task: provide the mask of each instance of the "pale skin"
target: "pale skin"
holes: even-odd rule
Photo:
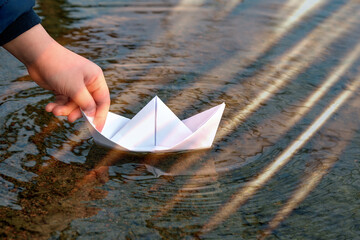
[[[84,111],[89,116],[95,117],[94,123],[99,132],[103,129],[110,104],[110,97],[108,88],[101,68],[94,63],[82,57],[60,45],[53,38],[52,39],[40,23],[3,46],[8,51],[25,64],[31,77],[39,86],[52,91],[56,94],[56,101],[46,105],[46,111],[51,112],[57,116],[66,116],[71,123],[82,117],[80,109]]]

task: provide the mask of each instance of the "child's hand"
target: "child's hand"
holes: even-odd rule
[[[81,117],[80,107],[88,116],[95,116],[94,123],[98,130],[101,131],[104,125],[109,108],[110,102],[109,91],[101,69],[94,63],[80,56],[61,46],[48,35],[41,25],[37,25],[3,46],[26,65],[30,75],[35,82],[45,89],[52,90],[56,95],[56,101],[47,105],[46,110],[53,113],[58,116],[60,115],[67,116],[69,121],[72,122]]]
[[[70,51],[58,44],[56,43],[50,45],[44,53],[35,61],[31,64],[27,66],[30,75],[34,81],[42,87],[53,91],[56,95],[56,102],[47,104],[46,110],[53,113],[58,116],[67,116],[69,121],[72,122],[81,117],[80,107],[88,116],[95,116],[95,124],[98,130],[101,130],[105,122],[110,103],[109,91],[101,69],[96,64]]]

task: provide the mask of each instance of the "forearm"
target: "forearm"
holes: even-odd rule
[[[26,31],[11,41],[2,46],[27,66],[29,66],[33,63],[38,59],[45,53],[47,49],[53,45],[57,45],[56,40],[52,39],[43,27],[39,24]]]

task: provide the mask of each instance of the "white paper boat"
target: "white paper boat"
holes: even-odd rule
[[[210,148],[212,144],[219,124],[225,107],[224,103],[191,117],[181,121],[156,95],[146,106],[131,119],[126,118],[113,113],[109,112],[103,129],[101,133],[96,130],[93,123],[93,118],[85,116],[87,120],[90,131],[96,143],[110,148],[114,148],[125,151],[144,152],[167,152]]]

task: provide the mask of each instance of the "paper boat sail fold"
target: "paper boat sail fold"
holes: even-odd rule
[[[156,95],[146,106],[131,119],[126,118],[113,113],[109,112],[103,129],[101,133],[96,130],[93,124],[93,118],[85,116],[87,120],[90,131],[96,143],[111,148],[116,148],[123,151],[146,152],[164,152],[202,149],[211,147],[225,107],[224,103],[189,118],[181,121]]]

